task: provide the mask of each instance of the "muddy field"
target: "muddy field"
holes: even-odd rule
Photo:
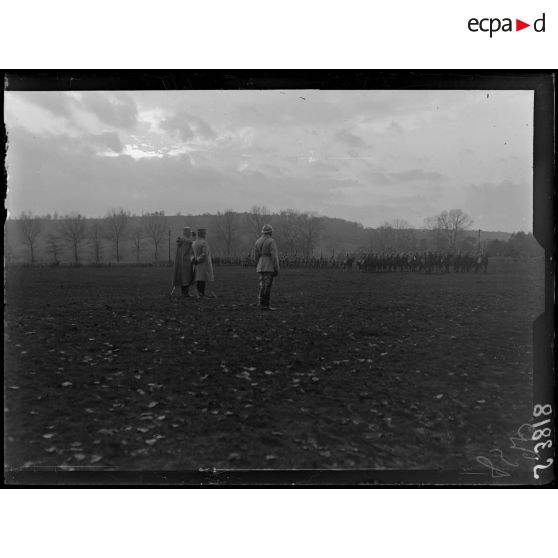
[[[263,314],[256,305],[257,277],[252,269],[217,267],[216,282],[209,288],[217,297],[200,301],[168,296],[171,271],[166,268],[14,268],[7,271],[5,363],[5,468],[51,469],[186,470],[205,468],[320,468],[433,469],[488,473],[479,455],[498,465],[497,448],[509,456],[510,437],[531,418],[532,349],[531,322],[543,309],[543,263],[492,263],[487,274],[365,274],[328,270],[284,270],[275,284],[272,301],[279,311]],[[532,462],[515,453],[516,470],[528,470]]]

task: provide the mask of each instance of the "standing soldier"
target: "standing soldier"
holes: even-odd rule
[[[213,266],[210,251],[206,239],[206,229],[202,228],[197,230],[197,238],[192,244],[194,267],[194,280],[196,284],[197,292],[199,298],[204,298],[205,294],[205,286],[208,281],[213,282],[214,280]]]
[[[193,282],[192,256],[193,256],[192,248],[191,227],[183,227],[183,237],[179,236],[176,241],[176,249],[174,262],[173,279],[173,289],[180,286],[183,297],[189,297],[189,287]]]
[[[279,272],[279,258],[276,243],[272,236],[273,228],[267,224],[262,227],[262,234],[255,243],[255,260],[257,264],[256,270],[260,277],[259,290],[259,303],[262,310],[276,310],[270,306],[270,297],[273,278],[277,276]]]

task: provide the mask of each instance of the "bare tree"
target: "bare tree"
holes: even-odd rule
[[[94,257],[96,263],[100,263],[102,247],[102,242],[104,233],[103,228],[99,222],[95,221],[90,227],[88,237],[89,237],[89,241],[93,249]]]
[[[223,243],[225,251],[225,256],[230,256],[237,236],[239,221],[238,214],[228,208],[224,213],[218,212],[217,215],[217,228]]]
[[[394,249],[395,239],[395,233],[394,229],[390,223],[384,222],[381,226],[376,229],[377,233],[377,237],[379,248],[382,252]]]
[[[130,234],[130,238],[134,246],[135,251],[136,255],[136,261],[140,261],[140,256],[142,244],[143,239],[145,238],[144,231],[141,226],[136,226],[131,230]]]
[[[53,259],[53,264],[57,265],[59,262],[58,257],[61,251],[60,241],[61,242],[59,237],[55,234],[49,233],[47,237],[47,250],[51,255]]]
[[[153,242],[154,250],[154,257],[155,261],[158,261],[158,249],[168,229],[167,219],[166,218],[163,211],[150,213],[144,215],[144,230],[147,237]]]
[[[378,238],[378,234],[377,229],[368,228],[366,232],[366,238],[368,245],[368,250],[371,252],[377,252],[379,247]]]
[[[414,230],[408,222],[402,219],[393,219],[390,224],[394,232],[394,246],[397,251],[408,251],[414,249],[416,244],[416,235]]]
[[[311,213],[304,213],[299,216],[298,225],[301,242],[302,252],[305,257],[311,257],[315,248],[319,241],[323,228],[323,220],[316,215]]]
[[[59,234],[61,238],[72,246],[74,254],[74,259],[76,263],[79,262],[79,253],[81,245],[86,236],[86,222],[84,217],[79,214],[71,214],[65,216],[59,223]]]
[[[19,226],[24,238],[24,242],[29,246],[30,252],[30,260],[33,264],[35,260],[34,249],[36,240],[42,229],[42,222],[39,217],[32,215],[31,211],[26,212],[22,212],[20,216]]]
[[[274,216],[273,220],[275,227],[274,234],[284,253],[293,254],[295,253],[300,236],[300,230],[299,223],[300,215],[295,209],[287,209],[279,212],[279,214]]]
[[[457,242],[462,232],[470,228],[473,223],[471,217],[460,209],[452,209],[449,211],[444,211],[437,216],[438,226],[440,230],[447,240],[448,247],[453,252],[457,246]]]
[[[447,240],[441,229],[441,225],[438,216],[428,217],[429,218],[424,219],[424,226],[430,233],[430,238],[429,247],[438,250],[442,250],[447,248]]]
[[[255,204],[247,214],[247,221],[249,228],[251,232],[254,236],[259,236],[264,225],[269,222],[270,218],[270,211],[264,206],[257,206]]]
[[[5,239],[4,248],[4,257],[5,265],[11,265],[13,261],[13,248]]]
[[[109,210],[106,217],[106,224],[108,237],[112,242],[115,248],[116,260],[118,263],[120,260],[120,242],[125,232],[127,226],[130,213],[125,211],[121,208]]]

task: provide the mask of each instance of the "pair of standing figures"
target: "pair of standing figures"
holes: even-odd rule
[[[176,242],[176,251],[174,263],[173,283],[173,287],[180,286],[183,297],[190,296],[189,290],[191,285],[195,285],[196,289],[196,296],[202,299],[205,295],[205,286],[208,281],[214,281],[213,267],[210,253],[206,240],[206,229],[198,229],[197,234],[197,238],[193,235],[190,227],[183,227],[183,236],[178,238]]]
[[[191,228],[184,227],[183,236],[177,239],[176,253],[174,267],[173,287],[181,286],[182,296],[189,297],[189,286],[195,283],[198,298],[203,298],[205,294],[205,286],[207,281],[214,281],[213,267],[208,245],[205,239],[206,235],[206,229],[197,229],[197,240],[193,240]],[[255,244],[255,259],[257,263],[256,270],[260,277],[259,288],[259,305],[262,310],[275,310],[270,304],[271,291],[273,280],[279,273],[279,258],[276,243],[272,236],[273,228],[269,225],[263,225],[262,233]]]

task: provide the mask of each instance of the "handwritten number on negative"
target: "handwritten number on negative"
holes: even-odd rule
[[[537,469],[545,469],[549,467],[553,464],[553,460],[552,458],[548,458],[546,464],[547,465],[536,465],[533,470],[534,474],[534,478],[538,480],[540,478],[537,472]]]
[[[541,404],[534,405],[533,416],[536,418],[545,417],[552,414],[553,410],[550,404],[541,405]],[[552,435],[552,429],[549,427],[535,429],[532,436],[532,441],[537,441],[544,437],[550,438]],[[538,480],[540,478],[538,470],[543,470],[549,468],[554,462],[552,458],[547,458],[545,465],[534,465],[533,470],[534,478]],[[535,444],[534,449],[535,453],[538,455],[541,450],[554,447],[551,440],[546,440]],[[535,423],[534,427],[541,426],[550,422],[549,418]]]
[[[552,412],[552,407],[550,404],[542,405],[538,404],[534,406],[533,416],[538,417],[542,415],[547,416],[545,415],[550,415]]]
[[[550,448],[553,446],[552,442],[551,440],[547,440],[547,441],[536,444],[534,448],[535,453],[537,453],[538,454],[541,449]]]

